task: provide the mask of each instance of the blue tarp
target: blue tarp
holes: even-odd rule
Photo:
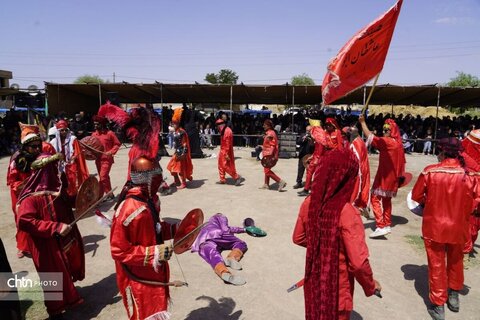
[[[6,113],[8,111],[28,111],[29,109],[29,108],[20,107],[16,107],[11,109],[4,108],[0,108],[0,113]],[[45,112],[45,108],[30,108],[30,112],[31,111],[33,111],[43,113]]]
[[[242,114],[250,114],[254,115],[259,114],[269,115],[273,112],[270,110],[256,110],[244,109],[246,110],[241,110]]]

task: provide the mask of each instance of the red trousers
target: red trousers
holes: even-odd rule
[[[475,243],[477,239],[479,230],[480,230],[480,217],[477,217],[472,215],[470,218],[470,237],[468,238],[463,251],[465,254],[469,253],[473,250],[473,246]]]
[[[375,217],[376,223],[377,228],[383,228],[391,225],[392,205],[390,197],[384,197],[371,193],[371,206]]]
[[[220,181],[225,181],[225,173],[229,174],[232,178],[236,180],[239,177],[237,172],[236,171],[234,160],[230,160],[233,162],[227,162],[225,158],[225,155],[221,154],[219,156],[218,164],[218,168],[220,179]]]
[[[100,196],[104,195],[104,194],[109,192],[112,189],[109,175],[111,168],[113,164],[113,161],[109,160],[96,160],[95,162],[99,176],[100,188]]]
[[[436,305],[444,305],[448,298],[448,288],[455,290],[459,290],[463,289],[464,280],[463,265],[463,244],[455,244],[439,243],[428,239],[424,239],[425,246],[428,260],[429,288],[430,288],[429,295],[430,301]]]
[[[264,181],[265,184],[269,185],[270,178],[272,178],[274,181],[279,182],[281,181],[281,178],[276,175],[271,169],[272,168],[265,168],[264,166],[264,172],[265,176]]]

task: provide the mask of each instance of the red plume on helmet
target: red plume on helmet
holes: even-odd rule
[[[124,131],[126,135],[133,143],[132,149],[130,150],[129,157],[131,159],[135,159],[141,156],[145,156],[151,159],[155,159],[157,155],[159,147],[159,135],[161,128],[161,121],[151,108],[140,107],[131,109],[130,114],[116,105],[112,105],[108,100],[107,103],[101,106],[98,112],[98,117],[104,117],[120,126]]]

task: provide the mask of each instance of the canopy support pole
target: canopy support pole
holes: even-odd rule
[[[437,138],[438,122],[439,110],[440,102],[441,88],[439,85],[438,89],[437,102],[436,110],[435,127],[434,139],[436,142]],[[434,155],[435,154],[436,148],[436,144],[434,144],[433,151]]]

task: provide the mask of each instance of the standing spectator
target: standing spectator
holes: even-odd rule
[[[478,187],[475,176],[466,173],[464,159],[460,154],[461,144],[457,138],[445,138],[440,140],[438,147],[440,153],[438,157],[440,162],[426,167],[420,175],[412,191],[412,199],[425,206],[423,212],[422,232],[428,260],[429,290],[429,298],[433,305],[427,310],[434,320],[440,320],[445,319],[444,303],[452,312],[458,312],[460,307],[458,291],[463,289],[464,284],[463,261],[463,247],[469,236],[469,218],[473,209],[474,200],[478,200]]]
[[[301,137],[297,138],[297,145],[300,145],[298,162],[297,167],[297,171],[296,184],[292,187],[295,189],[302,188],[304,185],[303,180],[303,176],[305,171],[305,167],[303,163],[303,157],[308,154],[312,154],[314,149],[314,141],[310,133],[312,127],[310,125],[306,127],[306,134]]]
[[[91,135],[98,139],[103,146],[104,152],[100,155],[98,155],[95,161],[100,180],[100,196],[111,191],[112,190],[109,173],[114,162],[114,156],[120,148],[121,143],[113,132],[107,129],[107,120],[105,117],[95,116],[93,117],[95,132]],[[106,199],[113,199],[114,197],[113,193]]]
[[[168,140],[169,148],[172,149],[173,147],[174,132],[175,130],[172,122],[171,121],[168,127]]]

